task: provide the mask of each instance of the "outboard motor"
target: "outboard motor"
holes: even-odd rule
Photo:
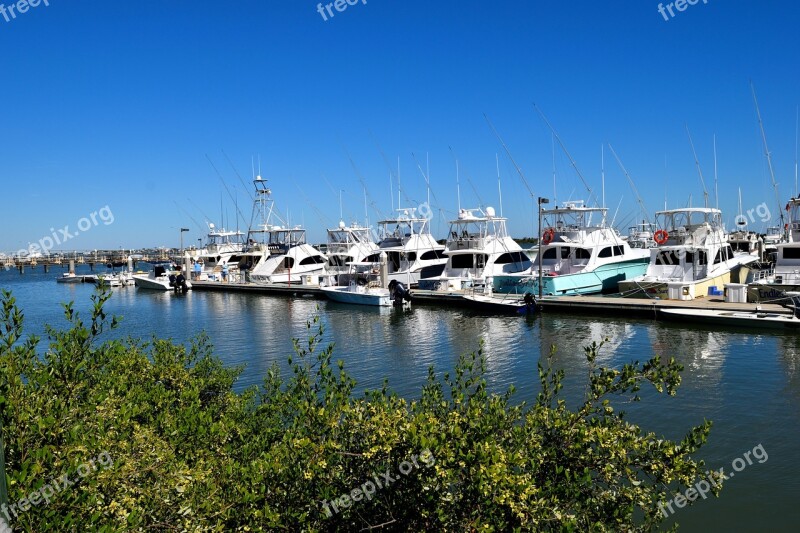
[[[400,282],[396,280],[391,280],[388,286],[389,292],[390,290],[390,295],[394,302],[394,306],[401,306],[406,302],[411,302],[412,296],[409,290]]]
[[[175,276],[174,284],[174,288],[176,293],[187,293],[188,288],[185,277],[181,272]],[[172,277],[174,276],[169,276]]]
[[[524,295],[523,300],[526,305],[528,311],[533,311],[531,310],[535,309],[536,303],[536,299],[532,292],[526,292]]]

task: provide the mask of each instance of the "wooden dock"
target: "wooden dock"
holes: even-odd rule
[[[560,296],[558,297],[547,297],[537,301],[542,312],[551,312],[588,315],[609,315],[659,319],[659,309],[673,308],[719,310],[734,311],[754,311],[758,309],[765,312],[787,315],[792,315],[792,310],[777,304],[727,303],[722,298],[706,297],[688,301],[627,298],[611,296]],[[320,299],[326,298],[318,285],[286,284],[263,285],[252,283],[228,283],[212,281],[192,281],[193,290],[243,293],[273,295],[286,297],[299,296],[310,296]],[[412,290],[414,305],[472,308],[474,304],[462,297],[466,294],[472,294],[472,291],[434,291]],[[496,297],[516,302],[522,299],[522,295],[504,295],[495,293]]]
[[[624,298],[612,296],[562,296],[558,297],[546,297],[538,301],[543,311],[599,315],[609,315],[659,318],[659,309],[670,308],[740,311],[752,312],[758,310],[773,313],[791,315],[792,310],[777,304],[733,303],[725,302],[723,298],[705,297],[687,301],[675,300],[661,300],[630,298]]]
[[[264,285],[252,283],[230,282],[230,283],[215,281],[196,281],[190,280],[192,285],[192,289],[202,291],[231,292],[285,296],[289,297],[294,296],[311,296],[321,299],[325,298],[324,293],[318,285],[305,285],[298,283],[289,285],[287,284],[270,284]]]

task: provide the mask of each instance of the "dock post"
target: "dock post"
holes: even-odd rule
[[[44,263],[43,266],[44,272],[47,273],[49,272],[49,266],[51,266],[47,263]]]
[[[382,251],[380,255],[380,282],[382,288],[388,288],[388,257],[385,251]]]
[[[75,261],[74,259],[70,259],[69,264],[69,272],[70,274],[74,274],[75,272]]]
[[[20,263],[18,266],[18,269],[20,274],[24,274],[24,264]]]

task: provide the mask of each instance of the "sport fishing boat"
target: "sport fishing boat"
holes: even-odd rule
[[[712,287],[720,289],[726,284],[738,282],[746,277],[746,272],[739,272],[746,266],[758,260],[756,255],[744,252],[734,252],[723,229],[721,211],[715,208],[704,207],[700,208],[684,208],[657,212],[656,217],[659,228],[654,235],[658,247],[650,249],[650,262],[644,275],[620,282],[619,289],[624,296],[690,300],[700,296],[705,296]]]
[[[270,255],[252,269],[249,280],[259,284],[289,284],[293,283],[318,284],[319,278],[324,272],[325,258],[318,250],[306,243],[306,230],[299,226],[288,228],[280,226],[269,226],[265,231],[268,237],[266,245]]]
[[[337,228],[327,230],[327,261],[325,265],[325,272],[329,279],[328,285],[349,285],[351,275],[355,272],[373,269],[374,265],[366,260],[380,252],[378,245],[373,241],[371,228],[354,223],[349,226],[341,219]],[[356,269],[352,268],[353,264],[359,265]]]
[[[248,233],[248,250],[250,255],[236,254],[237,266],[244,260],[251,259],[252,268],[249,272],[249,279],[256,284],[289,284],[293,283],[318,284],[319,278],[324,272],[325,258],[318,250],[306,243],[306,230],[300,226],[289,227],[276,213],[270,190],[260,175],[254,181],[256,189],[255,208],[258,212],[260,220]],[[281,224],[274,224],[272,220],[277,220]]]
[[[532,264],[527,254],[507,233],[506,218],[496,216],[494,208],[488,206],[485,211],[478,209],[460,209],[457,220],[451,220],[448,239],[443,253],[448,259],[441,276],[426,277],[419,280],[419,288],[423,290],[438,290],[443,291],[460,290],[475,286],[491,287],[494,277],[529,271]]]
[[[607,208],[585,207],[582,201],[564,202],[562,207],[543,211],[543,215],[550,224],[542,233],[542,251],[529,270],[520,274],[494,276],[494,291],[499,292],[531,292],[538,295],[540,282],[543,295],[560,295],[593,294],[604,292],[617,291],[619,282],[643,275],[646,271],[650,256],[650,250],[644,247],[633,248],[615,229],[606,225]],[[539,276],[540,267],[542,274],[541,282]]]
[[[783,300],[787,298],[786,292],[800,292],[800,198],[791,198],[786,207],[790,222],[784,227],[787,231],[788,242],[775,242],[775,261],[773,270],[771,274],[748,285],[748,300],[756,302],[775,300]]]
[[[193,259],[202,265],[201,272],[201,280],[203,274],[208,278],[215,279],[219,279],[224,266],[233,266],[230,259],[242,252],[245,246],[245,234],[239,231],[228,231],[223,228],[218,228],[212,223],[208,223],[209,231],[204,249]]]
[[[445,246],[437,243],[430,232],[428,219],[416,216],[416,208],[401,208],[397,217],[379,221],[382,236],[378,244],[378,252],[374,253],[365,259],[365,262],[380,263],[380,252],[385,252],[387,256],[389,280],[396,280],[405,284],[410,287],[416,286],[421,277],[432,277],[441,275],[448,259],[444,254]]]

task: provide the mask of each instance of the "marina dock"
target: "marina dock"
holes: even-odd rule
[[[648,317],[655,319],[660,318],[658,311],[664,308],[719,310],[738,312],[751,312],[756,310],[790,316],[793,310],[776,304],[734,303],[725,302],[723,298],[699,298],[687,301],[626,298],[611,296],[549,296],[537,301],[539,308],[544,312],[553,312],[569,314],[626,316],[641,318]],[[277,284],[265,285],[250,283],[224,283],[213,281],[192,281],[193,290],[275,295],[288,297],[297,296],[309,296],[320,299],[326,298],[318,285],[304,285],[299,283],[294,285]],[[466,308],[473,307],[473,303],[465,299],[464,295],[473,294],[472,291],[429,291],[415,289],[411,291],[414,305],[423,305]],[[502,298],[508,301],[517,302],[522,299],[522,295],[496,295],[498,299]]]

